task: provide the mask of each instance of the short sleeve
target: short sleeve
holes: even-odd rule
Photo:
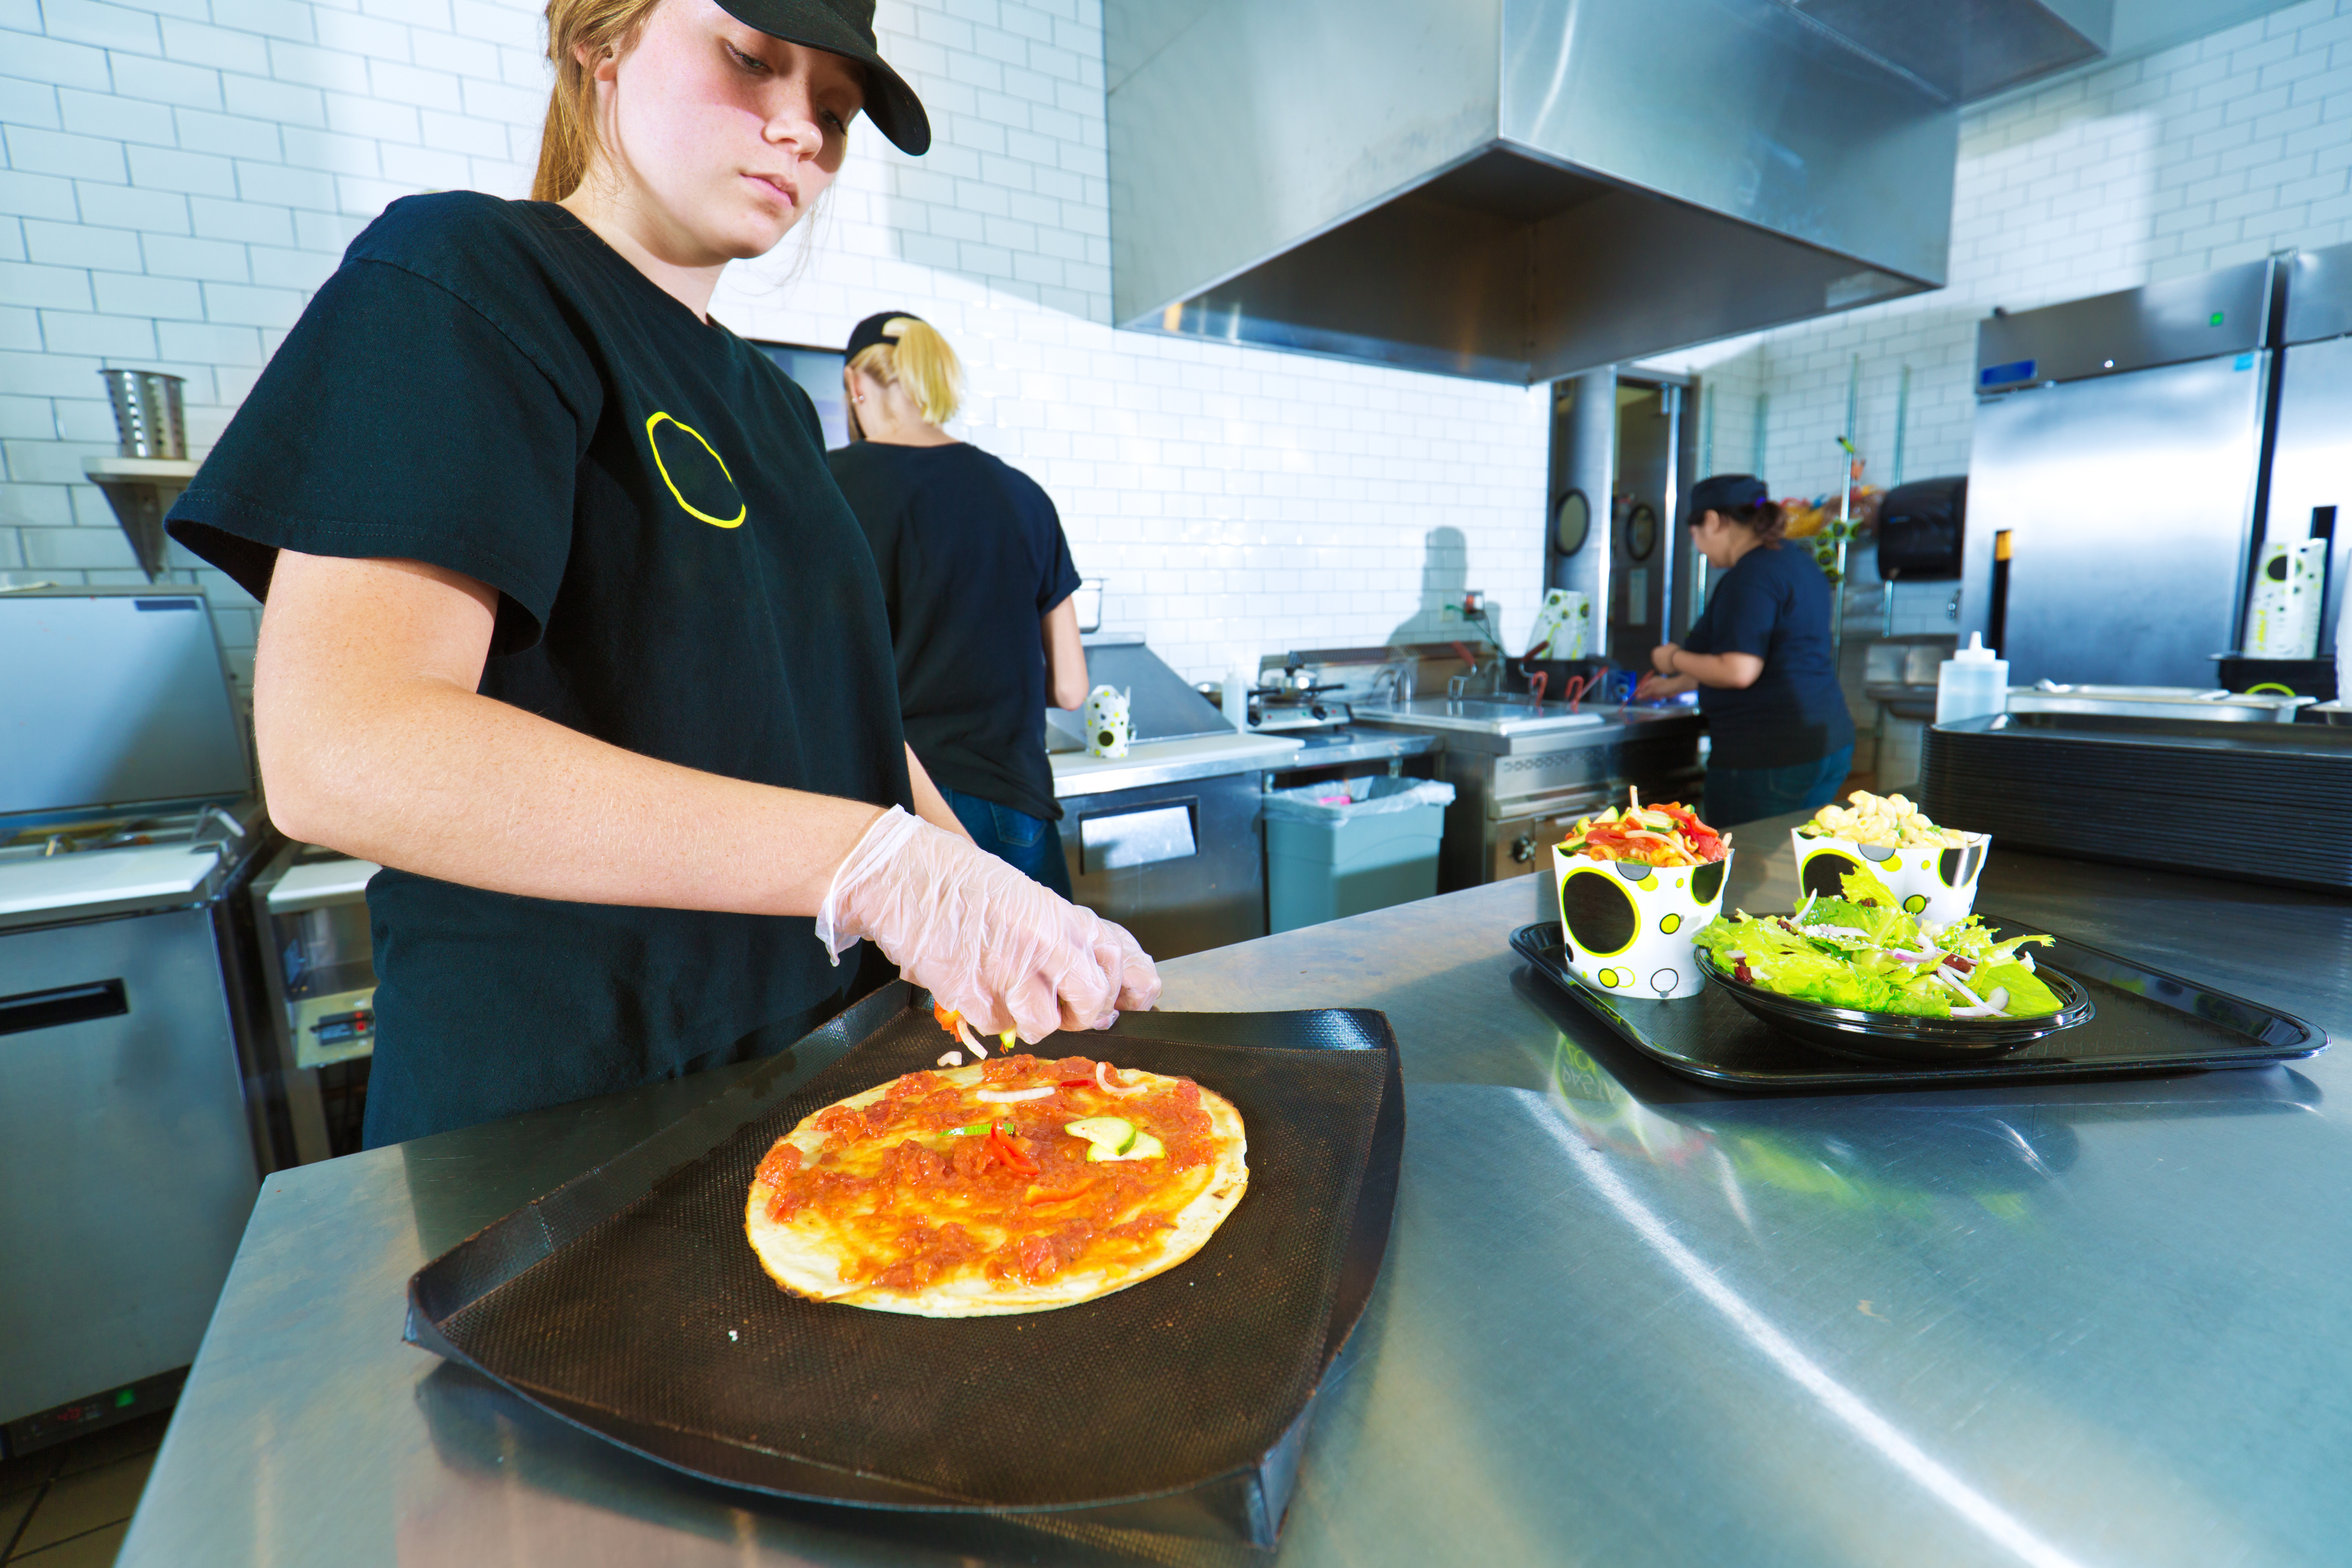
[[[1760,571],[1735,572],[1726,577],[1705,615],[1706,647],[1686,642],[1693,651],[1717,655],[1738,653],[1761,658],[1768,656],[1781,612],[1780,584]]]
[[[1046,546],[1037,553],[1044,568],[1038,585],[1037,610],[1041,617],[1075,594],[1081,581],[1065,532],[1051,497],[1027,475],[1007,466],[1000,469],[1010,482],[1016,500],[1040,542]]]
[[[344,558],[415,558],[478,579],[503,595],[493,650],[509,654],[538,640],[569,558],[576,471],[594,411],[572,407],[538,359],[478,309],[439,285],[390,262],[347,261],[313,300],[170,515],[171,534],[263,598],[278,549]]]
[[[1076,591],[1081,582],[1066,534],[1055,517],[1052,522],[1053,545],[1038,604],[1041,616],[1055,608]]]

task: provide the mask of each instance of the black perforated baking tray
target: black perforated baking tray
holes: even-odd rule
[[[1530,965],[1627,1043],[1678,1074],[1738,1090],[1857,1087],[1887,1089],[2258,1066],[2315,1055],[2328,1045],[2325,1031],[2292,1015],[2186,980],[2053,932],[2053,946],[2036,954],[2077,981],[2095,1003],[2095,1016],[2077,1026],[2037,1039],[2008,1056],[1943,1064],[1850,1062],[1822,1054],[1777,1031],[1712,984],[1696,996],[1675,1001],[1638,1001],[1603,994],[1582,984],[1567,967],[1563,938],[1557,921],[1519,927],[1510,942]],[[2033,928],[1986,915],[2004,938]]]
[[[411,1278],[406,1337],[610,1442],[712,1481],[793,1498],[887,1510],[1070,1512],[1095,1521],[1270,1546],[1276,1542],[1314,1405],[1366,1304],[1387,1244],[1404,1127],[1395,1042],[1383,1016],[1369,1011],[1130,1016],[1112,1034],[1056,1037],[1045,1048],[1193,1079],[1234,1101],[1247,1129],[1250,1187],[1202,1251],[1173,1270],[1090,1303],[1033,1315],[933,1321],[790,1297],[765,1276],[742,1233],[742,1212],[753,1169],[777,1136],[830,1101],[933,1063],[946,1043],[920,995],[898,984],[827,1026],[839,1058],[780,1099],[746,1081],[677,1124],[459,1244]]]

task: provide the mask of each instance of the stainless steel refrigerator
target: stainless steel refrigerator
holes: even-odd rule
[[[2352,574],[2352,244],[2298,255],[2286,268],[2279,399],[2264,531],[2266,541],[2331,538],[2328,577],[2316,651],[2323,657],[2339,649],[2346,579]],[[2339,668],[2338,694],[2345,689]]]
[[[204,1332],[254,1201],[267,1134],[253,1074],[248,941],[241,935],[236,896],[269,841],[207,605],[199,591],[161,586],[0,593],[0,1453],[23,1452],[167,1404]]]
[[[2083,300],[1989,319],[1979,325],[1977,414],[1970,468],[1969,526],[1964,556],[1961,635],[1982,630],[2010,661],[2011,681],[2211,687],[2215,655],[2239,647],[2257,518],[2264,427],[2272,398],[2272,326],[2279,264],[2266,260]]]

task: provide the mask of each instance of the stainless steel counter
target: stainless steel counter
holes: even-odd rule
[[[1299,742],[1299,751],[1269,765],[1270,772],[1400,761],[1403,758],[1425,754],[1437,748],[1438,741],[1433,734],[1379,729],[1339,727],[1283,732]]]
[[[1293,737],[1231,732],[1174,740],[1133,742],[1126,758],[1097,758],[1082,752],[1050,753],[1056,799],[1097,795],[1288,765],[1300,746]]]
[[[1519,697],[1507,700],[1433,698],[1387,707],[1366,705],[1354,710],[1358,724],[1444,734],[1447,748],[1507,753],[1615,746],[1642,736],[1689,733],[1695,736],[1704,725],[1695,706],[1658,708],[1595,704],[1571,710],[1558,700],[1537,706]]]
[[[1396,1229],[1357,1362],[1314,1430],[1279,1561],[1286,1568],[1452,1563],[2096,1565],[2340,1563],[2352,1533],[2352,1055],[2338,1048],[2294,1068],[1933,1094],[1724,1099],[1627,1054],[1514,961],[1505,935],[1537,914],[1545,881],[1528,878],[1194,956],[1166,966],[1168,1007],[1207,1010],[1348,1005],[1385,1008],[1403,1047],[1411,1122]],[[1245,1550],[1010,1521],[924,1519],[767,1503],[688,1480],[584,1437],[399,1342],[404,1279],[423,1259],[731,1082],[717,1075],[270,1177],[120,1562],[131,1568],[236,1564],[1262,1563]],[[2352,901],[1996,852],[1981,903],[2280,1004],[2352,1040]],[[1764,910],[1794,891],[1785,823],[1743,827],[1729,901]]]
[[[1455,786],[1440,851],[1438,888],[1450,891],[1527,875],[1546,863],[1549,850],[1581,818],[1625,799],[1630,786],[1654,800],[1700,801],[1704,790],[1697,747],[1705,723],[1696,708],[1601,705],[1570,712],[1563,702],[1542,704],[1514,699],[1432,699],[1357,710],[1359,723],[1400,733],[1427,733],[1438,739],[1437,776]]]

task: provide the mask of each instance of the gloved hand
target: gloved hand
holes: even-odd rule
[[[836,871],[816,919],[816,933],[835,960],[859,938],[872,939],[909,982],[927,988],[984,1036],[1013,1027],[1030,1044],[1060,1028],[1107,1028],[1121,1010],[1147,1010],[1155,1005],[1162,989],[1152,963],[1125,929],[1061,898],[997,858],[894,806],[872,826]]]

